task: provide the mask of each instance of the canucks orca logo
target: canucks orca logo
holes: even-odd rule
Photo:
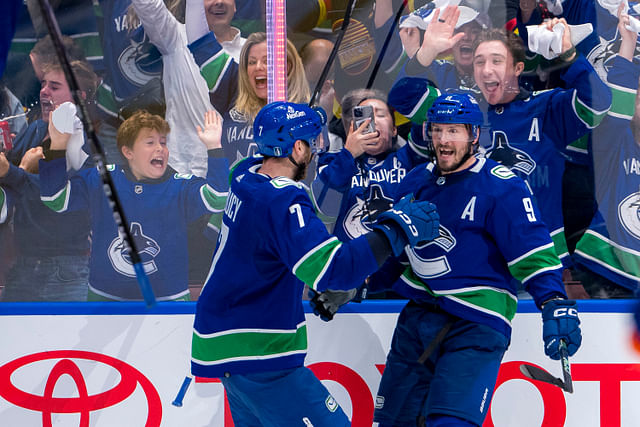
[[[130,40],[130,45],[124,48],[118,58],[117,63],[124,77],[131,83],[137,86],[142,86],[148,82],[152,77],[160,77],[161,63],[161,54],[153,44],[148,40],[148,36],[144,32],[141,26],[132,32]]]
[[[636,192],[631,194],[621,201],[618,207],[618,217],[620,222],[626,231],[637,239],[640,239],[640,192]]]
[[[393,200],[389,198],[385,197],[384,193],[380,185],[371,185],[369,191],[369,195],[366,201],[356,197],[356,204],[347,212],[343,221],[343,227],[351,239],[354,239],[370,231],[371,231],[370,225],[377,217],[381,213],[387,210],[392,206]]]
[[[451,268],[446,255],[443,255],[432,258],[424,258],[418,254],[417,250],[425,249],[432,245],[436,245],[446,252],[450,252],[456,245],[457,241],[451,232],[445,226],[439,225],[439,236],[435,239],[426,243],[406,251],[411,265],[414,272],[419,278],[427,279],[441,276],[451,271]]]
[[[508,167],[513,171],[518,171],[528,176],[536,168],[536,164],[529,154],[524,151],[515,148],[509,145],[508,139],[506,135],[503,131],[494,131],[492,145],[487,151],[487,157],[495,161]]]
[[[158,270],[154,258],[157,256],[161,249],[157,242],[152,238],[144,234],[140,223],[132,222],[130,227],[132,236],[142,262],[144,270],[148,274],[154,273]],[[114,269],[120,273],[128,277],[136,277],[130,254],[130,249],[124,242],[124,238],[120,235],[111,242],[108,251],[108,257]]]

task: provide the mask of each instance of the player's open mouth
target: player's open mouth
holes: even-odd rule
[[[448,157],[453,156],[455,151],[454,150],[446,149],[440,149],[438,150],[440,157]]]
[[[225,16],[227,13],[226,8],[210,8],[208,11],[208,13],[216,16]]]
[[[164,159],[159,157],[160,158],[155,158],[151,160],[151,165],[155,167],[163,167],[164,165]]]

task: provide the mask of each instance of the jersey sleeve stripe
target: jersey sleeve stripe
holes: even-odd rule
[[[583,102],[577,95],[577,91],[574,89],[572,104],[574,112],[579,119],[590,129],[595,128],[603,119],[606,115],[609,110],[609,108],[602,111],[597,111],[593,109]]]
[[[523,283],[544,272],[561,268],[563,267],[557,255],[553,243],[549,244],[536,248],[508,263],[509,270],[513,276],[515,278]]]
[[[412,110],[407,116],[412,122],[419,124],[423,122],[428,110],[439,95],[439,90],[431,86],[429,86],[428,90],[424,93]]]
[[[293,267],[293,273],[302,281],[313,289],[316,289],[317,285],[324,275],[332,261],[336,253],[342,244],[335,236],[318,245],[305,254]]]
[[[202,64],[200,68],[201,73],[207,83],[210,92],[215,92],[220,84],[227,69],[233,60],[227,53],[222,50]]]
[[[51,196],[41,196],[41,199],[44,205],[56,212],[63,212],[67,211],[68,207],[70,194],[71,190],[69,181],[67,181],[64,187],[58,192]]]
[[[227,199],[228,193],[226,192],[218,192],[213,189],[210,185],[206,184],[200,188],[200,193],[202,201],[210,212],[215,213],[221,212],[224,210]]]
[[[554,245],[556,253],[560,259],[562,259],[569,256],[568,245],[567,247],[566,237],[564,231],[564,227],[560,227],[550,233],[552,241]]]
[[[612,105],[608,114],[614,117],[630,120],[633,117],[635,104],[636,91],[625,87],[609,83],[608,86],[610,87],[612,94]]]
[[[8,214],[8,204],[6,194],[3,188],[0,187],[0,224],[4,223],[6,221]]]
[[[613,271],[622,276],[636,281],[640,280],[640,252],[624,247],[600,234],[591,230],[587,230],[577,245],[576,253]]]
[[[194,331],[192,339],[192,358],[194,362],[204,365],[213,365],[237,361],[255,360],[282,357],[290,354],[305,353],[307,348],[307,335],[306,322],[298,324],[296,330],[241,329],[231,330],[220,333],[202,335]]]

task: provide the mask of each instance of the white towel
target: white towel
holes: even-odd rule
[[[555,16],[560,16],[563,12],[563,8],[562,4],[564,0],[544,0],[546,4],[549,11]]]
[[[67,171],[72,170],[79,170],[89,156],[82,148],[84,144],[83,126],[76,114],[76,106],[70,102],[65,102],[58,107],[52,114],[52,119],[54,127],[59,131],[63,133],[69,133],[71,136],[68,142],[66,152],[66,159]]]
[[[597,0],[600,6],[609,11],[610,14],[617,17],[617,11],[620,4],[620,3],[624,1],[628,8],[628,5],[625,0]]]
[[[447,6],[458,6],[460,13],[458,20],[455,27],[456,29],[467,23],[472,21],[478,17],[479,12],[470,7],[464,6],[459,6],[460,0],[435,0],[433,3],[433,8],[425,6],[421,7],[405,17],[401,18],[399,28],[409,28],[416,27],[425,31],[434,14],[434,9],[440,9],[440,15]]]
[[[624,25],[627,30],[633,31],[637,33],[640,33],[640,20],[632,16],[629,16],[629,25]]]
[[[553,27],[551,32],[543,25],[537,25],[527,26],[528,38],[528,46],[530,51],[541,55],[548,60],[552,60],[562,53],[562,39],[565,28],[564,24],[558,24]],[[591,23],[576,25],[569,25],[571,33],[571,40],[574,47],[594,31]]]

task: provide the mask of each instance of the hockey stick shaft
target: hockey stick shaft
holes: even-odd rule
[[[372,87],[389,45],[394,32],[405,8],[407,6],[408,0],[403,0],[403,1],[396,14],[389,30],[386,37],[382,48],[380,51],[377,59],[371,74],[367,83],[366,88],[369,89]]]
[[[176,397],[172,403],[172,405],[176,406],[177,407],[182,407],[183,405],[183,400],[190,385],[192,381],[193,377],[191,376],[185,376],[185,377],[177,394]]]
[[[88,138],[92,145],[92,157],[98,169],[103,185],[103,189],[108,200],[119,235],[124,237],[124,242],[130,249],[130,255],[133,266],[142,295],[148,307],[156,305],[156,300],[143,266],[138,252],[128,226],[123,209],[116,192],[112,179],[105,166],[105,156],[102,147],[99,143],[80,89],[72,69],[61,40],[61,33],[51,6],[47,0],[38,0],[43,17],[50,35],[75,104],[80,114],[80,118]]]
[[[564,382],[564,387],[567,392],[573,393],[573,387],[571,373],[571,368],[569,362],[567,345],[565,341],[561,339],[559,347],[561,356],[561,360]]]
[[[356,0],[350,0],[346,8],[341,27],[333,47],[323,69],[309,102],[309,106],[313,106],[316,105],[321,91],[336,56],[345,34],[350,21],[353,10],[355,6]]]

